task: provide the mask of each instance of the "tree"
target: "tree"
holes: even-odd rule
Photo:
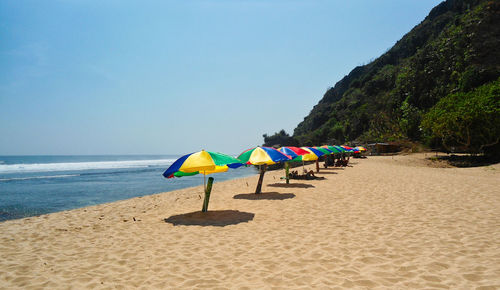
[[[277,132],[273,135],[269,136],[267,134],[263,134],[264,142],[263,146],[272,146],[276,145],[281,146],[294,146],[298,145],[298,144],[297,140],[289,135],[286,131],[282,129],[281,131]]]
[[[455,146],[463,148],[466,151],[473,154],[484,152],[485,148],[493,146],[500,142],[500,79],[479,87],[473,91],[451,94],[441,99],[424,117],[422,124],[423,128],[429,130],[433,136],[441,139],[444,147],[448,149]]]

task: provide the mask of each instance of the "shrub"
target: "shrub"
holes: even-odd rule
[[[499,79],[469,92],[451,94],[441,99],[424,117],[422,124],[423,128],[429,130],[432,135],[441,139],[443,146],[448,149],[452,147],[459,147],[468,152],[474,154],[484,152],[485,148],[493,146],[500,142],[500,77]]]

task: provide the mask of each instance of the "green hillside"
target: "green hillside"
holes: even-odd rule
[[[488,84],[498,85],[500,73],[500,1],[460,0],[447,0],[433,8],[427,17],[400,40],[389,50],[371,63],[355,68],[332,88],[328,90],[320,101],[296,128],[292,137],[284,136],[285,131],[272,136],[265,135],[265,143],[278,139],[300,144],[320,144],[328,142],[342,143],[351,141],[368,142],[407,140],[437,143],[442,138],[432,130],[432,126],[422,126],[422,121],[426,115],[442,98],[462,93],[466,94],[483,85]],[[493,105],[493,116],[500,114],[498,102]],[[493,95],[490,99],[499,100],[498,90],[490,90]]]

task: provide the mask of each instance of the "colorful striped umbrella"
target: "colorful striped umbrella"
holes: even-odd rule
[[[340,146],[336,145],[332,146],[336,148],[342,153],[348,152],[347,151],[347,150]]]
[[[310,152],[303,149],[297,147],[287,146],[286,147],[282,147],[278,149],[281,152],[289,156],[293,159],[298,157],[299,156],[310,154]],[[289,184],[289,163],[285,162],[286,183]]]
[[[188,154],[181,157],[172,164],[163,174],[164,177],[169,178],[193,175],[200,173],[205,175],[208,174],[227,171],[227,167],[234,168],[240,167],[243,163],[240,160],[225,154],[202,150],[198,152]]]
[[[328,158],[325,161],[325,167],[327,167],[327,164],[330,163],[334,165],[335,164],[335,160],[336,156],[334,155],[337,155],[341,153],[342,151],[335,147],[330,145],[325,145],[321,146],[321,147],[326,149],[330,151],[332,156]]]
[[[323,145],[322,147],[327,149],[331,151],[333,152],[331,153],[337,154],[342,152],[342,151],[334,146],[328,145]]]
[[[343,145],[339,146],[343,148],[347,151],[354,151],[354,148],[347,146]]]
[[[318,159],[318,157],[323,155],[325,154],[320,151],[310,147],[302,147],[300,148],[308,152],[308,154],[298,156],[298,157],[292,159],[292,161],[299,161],[297,162],[304,161],[314,161]]]
[[[287,147],[282,147],[278,149],[281,152],[286,155],[291,157],[292,159],[302,155],[310,154],[310,152],[305,150],[298,147],[286,146]]]
[[[238,159],[245,163],[255,165],[259,165],[260,174],[258,182],[256,189],[255,194],[260,194],[264,175],[267,168],[267,165],[271,165],[276,163],[285,161],[289,161],[291,158],[279,151],[273,148],[269,147],[255,147],[245,151],[238,156]],[[263,165],[263,167],[260,166]]]
[[[313,148],[323,153],[325,154],[323,155],[328,155],[333,153],[332,151],[328,149],[323,147],[319,147],[315,146],[316,147],[311,147]]]
[[[308,152],[308,154],[302,155],[299,156],[292,159],[292,161],[297,162],[301,162],[302,160],[304,172],[305,171],[305,167],[304,162],[307,161],[317,161],[319,157],[324,155],[326,153],[324,153],[317,149],[310,147],[302,147],[300,148]],[[319,167],[317,164],[317,169],[319,169]]]
[[[255,147],[245,151],[238,156],[238,159],[245,163],[255,165],[271,165],[279,162],[288,161],[292,159],[287,156],[281,152],[276,149],[269,147]]]
[[[368,150],[366,148],[361,146],[358,146],[354,148],[356,149],[363,152]]]
[[[318,159],[315,160],[316,170],[318,172],[320,171],[319,162],[319,157],[329,155],[333,153],[329,150],[324,148],[318,147],[306,147],[308,148],[316,155],[318,156]]]
[[[224,166],[215,166],[217,167],[213,170],[206,170],[193,172],[189,173],[180,171],[175,172],[173,175],[174,176],[172,177],[194,176],[192,175],[201,174],[208,175],[214,173],[227,172],[229,167],[226,165]]]
[[[304,148],[308,148],[305,150],[309,149],[311,152],[319,157],[323,156],[324,154],[325,156],[325,153],[313,147],[301,147]]]
[[[243,165],[241,161],[235,158],[225,154],[202,150],[198,152],[188,154],[181,157],[174,162],[163,174],[164,177],[169,178],[187,176],[195,175],[200,173],[204,175],[204,183],[205,197],[202,209],[202,212],[207,212],[209,200],[213,181],[212,177],[209,178],[208,185],[205,185],[205,176],[208,174],[227,171],[228,168],[236,168]]]

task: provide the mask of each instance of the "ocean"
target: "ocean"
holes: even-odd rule
[[[185,188],[203,184],[203,175],[199,175],[168,179],[164,178],[162,174],[180,155],[112,155],[92,156],[0,156],[0,221],[21,218],[83,207]],[[217,182],[248,176],[258,173],[253,167],[242,167],[222,173],[212,174]]]

